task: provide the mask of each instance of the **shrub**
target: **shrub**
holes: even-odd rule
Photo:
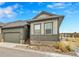
[[[56,49],[59,49],[59,42],[54,42],[53,45]]]
[[[59,49],[63,52],[68,52],[68,50],[66,48],[66,44],[62,41],[60,42],[59,43]]]
[[[59,49],[63,52],[66,52],[73,51],[73,45],[71,44],[74,44],[70,41],[59,41],[61,42],[57,42],[55,46],[55,48]]]
[[[67,40],[68,44],[66,47],[67,50],[72,51],[74,50],[74,43],[72,41],[68,41]]]

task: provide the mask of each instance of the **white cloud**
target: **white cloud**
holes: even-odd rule
[[[31,12],[36,13],[38,12],[33,10],[33,11]]]
[[[33,9],[32,13],[38,13],[38,11],[34,10]]]
[[[47,5],[48,8],[64,8],[64,3],[54,3],[56,4]]]
[[[32,13],[40,13],[42,11],[33,10]]]
[[[6,3],[4,2],[0,2],[0,6]]]
[[[60,2],[59,3],[51,4],[47,5],[48,8],[64,8],[72,5],[72,3],[68,3]]]
[[[14,12],[14,9],[16,9],[20,6],[18,4],[14,4],[16,5],[5,7],[7,8],[0,8],[0,18],[11,18],[16,17],[16,14],[18,13]]]
[[[63,11],[66,12],[68,14],[73,14],[79,12],[78,10],[67,10]]]
[[[22,5],[16,4],[12,7],[14,8],[15,8],[15,9],[20,7]]]
[[[53,5],[47,5],[48,8],[53,8]]]

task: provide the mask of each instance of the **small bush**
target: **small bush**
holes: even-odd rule
[[[68,50],[66,48],[66,44],[62,41],[60,42],[59,43],[59,49],[63,52],[68,52]]]
[[[73,51],[73,46],[71,41],[59,41],[61,42],[57,42],[55,46],[55,48],[59,49],[63,52],[66,52]]]
[[[53,42],[53,46],[57,49],[59,49],[59,42],[55,42],[54,44]]]
[[[66,47],[67,50],[72,51],[74,50],[74,45],[75,45],[72,41],[68,41],[68,45]]]

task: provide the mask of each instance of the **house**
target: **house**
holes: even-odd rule
[[[53,14],[49,13],[45,11],[43,11],[41,12],[30,21],[30,29],[31,27],[30,32],[30,41],[31,43],[38,42],[44,42],[47,41],[45,42],[59,41],[60,40],[59,37],[59,28],[61,24],[61,23],[63,20],[64,16]]]
[[[4,23],[0,22],[0,35],[2,33],[1,30],[4,25]]]
[[[28,33],[29,35],[29,29],[28,31],[29,27],[29,24],[25,21],[17,21],[9,23],[8,22],[5,26],[4,25],[2,29],[4,42],[8,42],[17,43],[26,43],[27,42],[28,43],[29,42],[29,38]]]
[[[4,23],[0,22],[0,41],[2,41],[2,28],[4,25]]]
[[[59,41],[60,40],[59,37],[59,28],[63,20],[64,16],[53,14],[49,13],[45,11],[43,11],[41,12],[33,18],[31,19],[33,20],[27,21],[19,21],[8,23],[4,26],[3,26],[2,30],[3,34],[3,38],[5,42],[22,43],[31,43],[38,42],[36,43],[41,42],[46,42]]]

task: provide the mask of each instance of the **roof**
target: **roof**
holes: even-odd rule
[[[9,28],[18,27],[22,27],[28,24],[27,21],[22,21],[21,20],[17,21],[8,23],[7,24],[2,27],[4,28]]]
[[[40,13],[36,15],[33,19],[34,19],[39,16],[43,14],[46,14],[50,16],[56,16],[58,15],[54,14],[44,11],[41,11]]]
[[[62,15],[53,14],[45,11],[42,11],[34,17],[30,22],[43,21],[47,20],[46,19],[50,20],[48,19],[55,18],[60,18],[58,19],[59,21],[59,27],[60,25],[63,20],[64,16]],[[42,15],[43,14],[50,15],[47,17],[42,17],[42,18],[38,16]],[[37,18],[38,17],[40,18]]]
[[[0,23],[0,27],[4,26],[5,24],[1,22]]]

